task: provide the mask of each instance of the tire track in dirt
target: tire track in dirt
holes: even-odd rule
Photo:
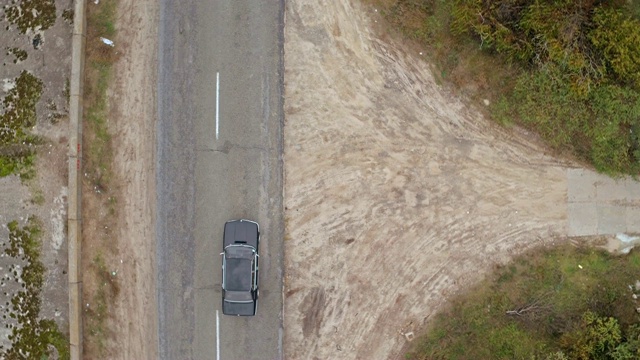
[[[369,29],[370,21],[359,4],[329,0],[316,3],[288,2],[285,50],[285,155],[286,217],[285,342],[288,359],[380,359],[396,357],[406,341],[402,334],[408,326],[417,329],[445,304],[446,298],[476,282],[496,264],[504,263],[516,254],[566,233],[566,165],[548,156],[524,134],[498,129],[479,113],[436,84],[428,65],[407,55],[407,50],[377,39]]]

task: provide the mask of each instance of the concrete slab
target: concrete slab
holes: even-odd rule
[[[596,200],[600,202],[607,202],[619,200],[623,200],[627,199],[628,195],[628,185],[626,179],[619,179],[617,180],[609,178],[602,178],[602,175],[598,176],[599,179],[596,183]]]
[[[591,201],[596,198],[596,191],[595,182],[598,180],[593,176],[592,172],[582,169],[568,169],[567,175],[568,189],[568,202],[578,202]]]
[[[621,205],[597,204],[598,214],[598,228],[597,235],[622,233],[626,232],[627,228],[626,221],[626,207]]]
[[[567,169],[568,195],[568,226],[567,231],[569,236],[608,235],[619,233],[640,233],[640,182],[629,177],[616,179],[585,169]]]
[[[627,228],[626,233],[631,234],[640,234],[640,206],[633,206],[627,208],[626,220]]]
[[[598,212],[594,202],[578,203],[568,203],[568,236],[584,236],[596,234],[598,231]]]
[[[627,191],[628,198],[631,200],[636,200],[640,201],[640,181],[635,180],[631,178],[627,178],[625,184]]]

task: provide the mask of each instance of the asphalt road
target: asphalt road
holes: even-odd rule
[[[157,248],[159,343],[159,358],[167,359],[282,359],[283,310],[282,303],[283,229],[283,168],[282,164],[283,94],[283,1],[251,0],[161,0],[159,44],[157,155]],[[221,315],[221,260],[223,224],[229,219],[245,218],[259,222],[261,230],[258,315],[254,317],[233,317]]]

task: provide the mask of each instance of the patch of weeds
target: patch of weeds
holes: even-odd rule
[[[83,172],[87,175],[91,188],[96,195],[89,195],[103,207],[109,210],[98,221],[104,226],[111,223],[117,210],[117,200],[111,190],[112,174],[111,166],[113,157],[112,138],[109,127],[110,110],[107,93],[112,77],[112,65],[117,59],[117,54],[113,47],[108,46],[99,41],[99,36],[112,39],[116,36],[115,17],[118,0],[102,0],[98,6],[92,6],[87,9],[87,35],[84,98],[84,108],[83,151],[84,155]],[[87,287],[92,289],[86,294],[87,302],[91,304],[85,310],[85,354],[91,358],[104,358],[107,351],[108,341],[113,335],[114,329],[109,328],[110,307],[120,291],[116,275],[108,269],[105,254],[110,254],[112,249],[108,247],[108,243],[95,238],[92,242],[93,250],[96,254],[88,268],[86,281]],[[108,233],[102,235],[108,237]]]
[[[95,10],[96,11],[90,11],[87,15],[87,19],[90,26],[90,30],[88,27],[88,31],[96,33],[98,36],[109,37],[113,37],[116,33],[115,22],[118,0],[103,0]]]
[[[28,55],[26,51],[17,47],[7,47],[7,50],[6,55],[9,56],[13,55],[15,58],[13,61],[14,64],[16,64],[27,59]]]
[[[47,118],[52,124],[56,124],[58,123],[60,119],[64,118],[66,114],[58,111],[58,107],[52,99],[48,99],[46,106],[47,110],[51,111],[48,115],[47,113]]]
[[[91,305],[85,310],[87,314],[86,319],[88,325],[87,330],[87,336],[91,338],[91,343],[96,346],[96,349],[101,358],[104,353],[106,345],[106,341],[110,334],[106,324],[109,312],[110,305],[113,299],[118,296],[120,290],[117,282],[116,275],[108,270],[103,256],[99,254],[94,257],[91,266],[92,274],[97,278],[98,284],[96,291],[91,297]]]
[[[117,56],[112,47],[104,45],[99,41],[87,41],[87,60],[85,88],[85,113],[86,129],[84,135],[86,147],[85,154],[85,173],[89,174],[93,189],[98,193],[105,193],[109,191],[109,184],[111,177],[111,164],[113,153],[110,134],[108,126],[109,108],[106,94],[112,76],[112,64],[117,60]],[[117,0],[103,0],[98,7],[90,8],[87,15],[88,23],[88,39],[96,39],[100,37],[114,38],[115,32],[114,24],[117,5]]]
[[[113,216],[114,215],[116,214],[117,210],[117,199],[115,196],[111,196],[108,198],[108,202],[109,214]]]
[[[8,93],[3,102],[5,112],[2,116],[2,121],[3,128],[0,132],[0,143],[14,142],[18,139],[22,139],[26,137],[26,129],[35,125],[36,119],[36,111],[35,107],[40,98],[43,87],[42,81],[27,71],[26,70],[21,72],[20,76],[15,79],[15,86]]]
[[[86,110],[87,135],[90,139],[87,145],[86,158],[87,172],[94,185],[96,191],[103,192],[107,190],[110,177],[110,167],[112,159],[111,139],[111,135],[109,131],[107,118],[109,114],[106,91],[111,75],[111,64],[92,63],[90,67],[95,82],[90,85],[91,89],[91,94],[88,107]]]
[[[72,9],[65,9],[64,11],[63,9],[62,16],[61,14],[62,19],[70,25],[73,25],[74,17],[74,10]]]
[[[45,200],[44,194],[42,190],[40,189],[35,189],[34,188],[33,193],[31,200],[31,203],[38,205],[40,205],[44,204]]]
[[[66,100],[66,103],[69,104],[70,100],[70,79],[67,77],[65,80],[65,82],[63,90],[63,95]]]
[[[11,0],[10,4],[4,6],[5,17],[9,23],[15,25],[21,33],[25,34],[29,30],[45,30],[54,25],[56,18],[56,9],[54,0]]]
[[[27,224],[22,227],[15,221],[10,222],[7,226],[9,230],[9,242],[0,244],[4,249],[4,254],[17,260],[21,263],[15,264],[9,269],[15,280],[22,287],[11,298],[10,305],[4,309],[13,321],[7,323],[6,327],[12,330],[9,338],[12,347],[5,349],[0,346],[0,358],[7,359],[43,359],[51,357],[55,349],[59,359],[70,359],[69,342],[59,330],[56,323],[50,319],[40,319],[41,293],[44,280],[45,268],[40,259],[41,243],[41,223],[32,216],[27,219]]]
[[[39,138],[29,133],[28,129],[36,124],[36,105],[40,98],[43,86],[42,81],[27,71],[22,71],[19,77],[15,79],[15,85],[3,100],[4,114],[0,115],[0,176],[6,176],[12,174],[18,174],[25,179],[33,175],[30,168],[33,164],[35,151],[35,146],[42,142]]]
[[[622,336],[617,337],[609,345],[611,351],[640,350],[631,330],[640,326],[640,316],[637,312],[638,302],[636,298],[640,291],[635,285],[638,280],[640,254],[633,252],[624,256],[614,256],[603,251],[567,245],[548,250],[544,249],[528,252],[505,267],[499,267],[494,275],[459,297],[450,299],[450,307],[435,316],[426,333],[419,337],[405,357],[412,359],[550,359],[553,354],[563,353],[565,358],[616,358],[612,357],[575,356],[577,347],[592,355],[599,351],[589,336],[606,336],[610,327],[597,324],[613,324]]]
[[[0,177],[7,176],[13,174],[18,174],[22,181],[32,179],[35,175],[35,171],[34,167],[35,159],[35,154],[31,154],[24,156],[14,157],[13,155],[7,156],[0,155]],[[16,146],[15,151],[19,152],[23,151],[31,151],[31,149],[18,146]],[[3,147],[2,152],[8,151],[10,152],[15,150],[14,147]]]

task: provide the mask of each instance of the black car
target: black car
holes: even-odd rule
[[[258,294],[258,267],[259,225],[255,222],[243,219],[226,222],[224,227],[222,261],[222,308],[223,314],[241,316],[252,316],[256,314]]]

